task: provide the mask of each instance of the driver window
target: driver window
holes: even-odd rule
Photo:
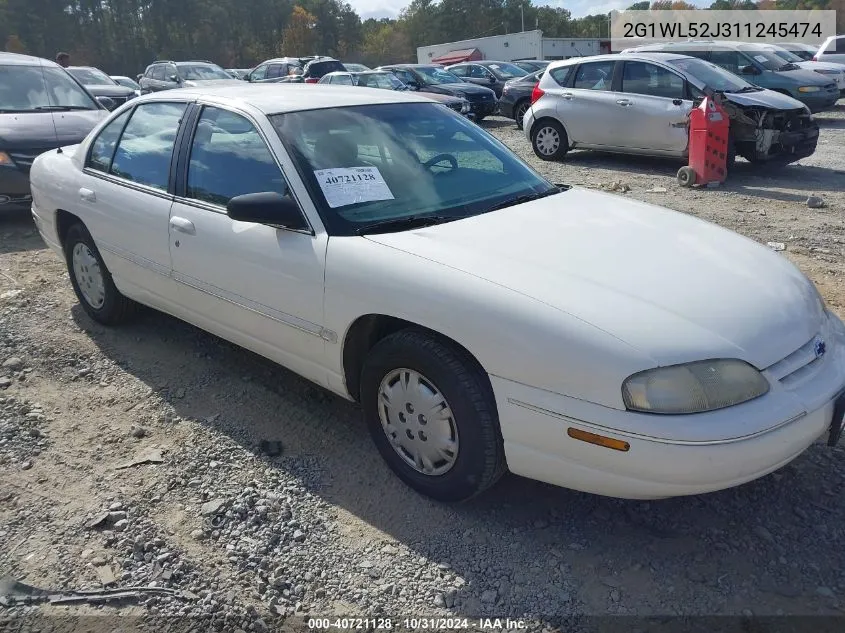
[[[453,74],[460,77],[467,77],[468,66],[457,66],[450,69]]]
[[[267,71],[269,66],[265,64],[257,68],[251,73],[250,78],[253,81],[262,80],[266,78]]]
[[[622,83],[622,92],[674,99],[684,99],[684,80],[679,76],[668,70],[650,63],[638,62],[625,62]]]
[[[165,81],[172,82],[173,75],[178,77],[178,71],[175,65],[170,64],[166,66],[165,75]]]
[[[276,192],[286,195],[290,192],[280,169],[263,139],[251,122],[243,116],[221,109],[207,106],[203,110],[192,141],[187,182],[187,197],[223,206],[233,197],[249,193]]]
[[[469,76],[473,78],[484,79],[490,77],[490,73],[485,69],[481,66],[473,65],[471,68]]]

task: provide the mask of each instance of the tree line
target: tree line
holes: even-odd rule
[[[415,61],[417,46],[516,32],[540,28],[546,37],[609,37],[607,13],[574,18],[567,9],[536,5],[529,0],[412,0],[396,19],[362,19],[349,4],[338,0],[0,0],[0,42],[7,51],[31,54],[52,59],[59,50],[70,53],[72,63],[98,66],[110,74],[136,75],[155,59],[207,59],[226,67],[247,68],[273,56],[323,54],[371,65]],[[714,0],[709,9],[781,8],[785,9],[838,8],[839,32],[845,31],[845,0]],[[682,0],[638,1],[631,9],[696,9]]]

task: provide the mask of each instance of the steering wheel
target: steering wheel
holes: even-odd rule
[[[453,155],[444,153],[436,155],[427,161],[423,164],[426,168],[430,169],[435,166],[444,161],[446,161],[449,163],[450,169],[454,170],[458,168],[458,164],[456,159]]]

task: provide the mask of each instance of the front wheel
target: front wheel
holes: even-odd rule
[[[78,299],[83,308],[92,319],[105,325],[116,325],[126,320],[137,310],[137,304],[120,293],[115,284],[87,228],[81,222],[69,227],[64,243],[67,266],[73,288]]]
[[[439,501],[454,502],[470,499],[493,485],[506,469],[503,446],[494,397],[487,377],[467,353],[426,331],[407,329],[386,337],[372,349],[362,370],[361,400],[368,429],[382,457],[402,481],[420,493]]]
[[[562,125],[553,119],[544,119],[535,124],[531,134],[532,146],[535,153],[540,159],[548,161],[559,160],[568,152],[568,137]]]

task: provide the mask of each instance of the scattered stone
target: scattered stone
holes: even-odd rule
[[[195,540],[204,540],[205,538],[205,533],[200,529],[196,529],[191,532],[190,536]]]
[[[121,532],[125,530],[128,527],[129,523],[127,519],[123,519],[114,523],[113,527],[114,531]]]
[[[612,589],[610,592],[610,598],[612,602],[616,603],[620,602],[621,598],[620,590],[616,589]]]
[[[4,361],[3,368],[15,371],[19,370],[23,368],[23,361],[18,357],[13,356]]]
[[[175,394],[175,395],[177,399],[181,399],[185,398],[186,392],[187,391],[183,388],[178,388]]]
[[[104,586],[107,586],[115,583],[117,580],[112,569],[109,565],[104,565],[100,566],[96,566],[95,570],[100,581]]]
[[[809,196],[806,201],[807,207],[813,209],[818,209],[826,207],[826,203],[822,197],[816,196]]]
[[[0,389],[5,389],[11,386],[13,381],[9,378],[4,376],[5,377],[0,377]]]
[[[201,512],[202,516],[209,516],[218,514],[226,505],[226,500],[221,498],[217,498],[209,501],[201,505]]]
[[[293,540],[297,542],[303,542],[305,539],[305,533],[302,531],[298,529],[294,531],[293,536]]]
[[[21,470],[28,470],[32,468],[33,464],[31,461],[27,460],[23,462],[22,462],[20,466]]]
[[[133,425],[130,432],[131,436],[135,438],[140,439],[144,437],[148,434],[147,430],[141,426],[135,426]]]
[[[647,193],[665,193],[669,190],[665,187],[659,186],[655,186],[650,189],[646,190]]]
[[[496,589],[488,589],[483,592],[481,596],[481,602],[485,604],[491,604],[495,603],[498,596]]]
[[[767,246],[769,246],[772,250],[777,251],[783,251],[786,249],[786,245],[784,243],[780,242],[767,242]]]
[[[834,598],[835,596],[834,592],[828,587],[824,586],[818,586],[815,591],[818,595],[829,598]]]
[[[446,606],[445,596],[441,593],[437,593],[434,598],[433,601],[434,606],[440,608],[445,608]],[[493,599],[495,602],[495,597]]]

